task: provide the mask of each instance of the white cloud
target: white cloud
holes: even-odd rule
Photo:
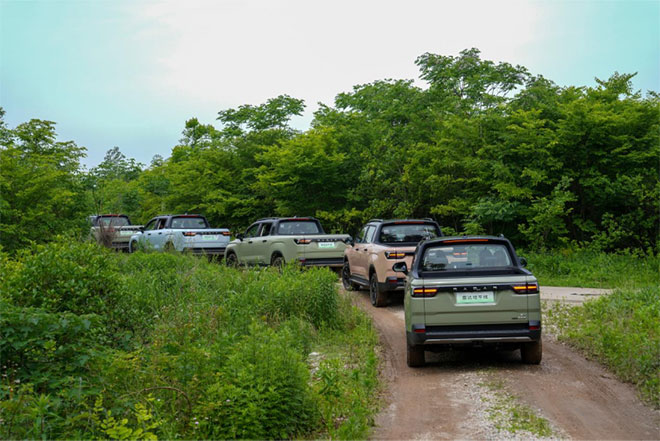
[[[302,99],[313,109],[317,101],[331,103],[336,93],[348,90],[354,85],[384,78],[416,78],[418,72],[413,60],[424,52],[455,54],[465,48],[478,47],[486,58],[523,64],[539,35],[543,14],[540,3],[524,1],[493,2],[489,1],[444,2],[438,1],[348,1],[318,2],[306,0],[263,1],[204,1],[131,4],[132,9],[144,26],[144,31],[138,37],[159,41],[152,56],[155,64],[149,81],[154,93],[169,95],[194,108],[212,108],[216,111],[246,103],[260,103],[283,92]]]

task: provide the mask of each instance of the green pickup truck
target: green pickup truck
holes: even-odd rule
[[[465,236],[461,237],[445,237],[421,242],[417,247],[410,268],[405,261],[393,264],[393,270],[407,275],[404,303],[407,343],[407,362],[411,367],[424,365],[426,351],[435,351],[457,347],[476,347],[491,346],[506,349],[520,349],[523,363],[539,364],[542,357],[541,328],[541,308],[538,282],[529,270],[525,269],[526,261],[518,257],[511,243],[503,237],[481,236]]]
[[[351,241],[351,237],[345,234],[333,235],[325,234],[320,222],[316,218],[306,217],[288,217],[284,218],[268,218],[260,219],[252,224],[243,234],[236,235],[236,239],[228,244],[225,255],[227,265],[234,266],[239,264],[250,265],[267,265],[280,266],[285,263],[296,262],[304,266],[324,266],[339,269],[343,266],[346,243]]]

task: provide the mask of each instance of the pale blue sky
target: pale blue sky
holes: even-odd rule
[[[425,52],[454,55],[464,48],[479,47],[484,58],[519,64],[562,85],[594,85],[594,77],[607,78],[614,72],[639,72],[633,83],[637,89],[660,91],[660,1],[413,1],[220,0],[216,1],[16,1],[0,0],[0,105],[7,111],[6,122],[12,127],[33,117],[56,121],[60,140],[72,140],[88,149],[87,166],[97,165],[107,150],[116,145],[127,155],[147,164],[155,153],[167,156],[177,142],[186,119],[195,116],[205,123],[214,123],[219,110],[244,104],[257,104],[283,93],[304,99],[308,105],[306,115],[293,122],[297,128],[306,129],[318,101],[331,104],[335,95],[355,85],[385,78],[418,78],[414,58]]]

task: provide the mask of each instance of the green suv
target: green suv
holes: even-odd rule
[[[426,350],[437,351],[454,347],[470,347],[493,346],[505,349],[520,349],[523,362],[531,364],[539,364],[542,357],[541,328],[541,312],[538,282],[531,272],[524,268],[526,261],[518,257],[511,243],[503,237],[479,236],[447,237],[421,242],[417,248],[410,269],[404,261],[393,264],[393,270],[407,275],[404,301],[407,344],[407,364],[412,367],[424,365]]]

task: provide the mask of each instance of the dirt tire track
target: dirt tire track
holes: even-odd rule
[[[567,435],[575,439],[660,439],[660,414],[640,403],[632,387],[619,381],[597,364],[586,359],[576,352],[546,336],[544,340],[544,357],[540,366],[523,365],[519,360],[519,352],[463,351],[434,354],[427,352],[427,367],[415,369],[407,367],[403,308],[400,300],[387,308],[374,308],[370,303],[368,294],[362,291],[346,293],[354,298],[356,304],[370,315],[380,335],[384,353],[384,377],[387,384],[387,406],[377,417],[372,439],[471,439],[479,436],[468,419],[472,402],[461,393],[463,385],[461,380],[466,372],[478,372],[486,369],[507,383],[509,391],[533,408],[540,409],[544,416]]]

